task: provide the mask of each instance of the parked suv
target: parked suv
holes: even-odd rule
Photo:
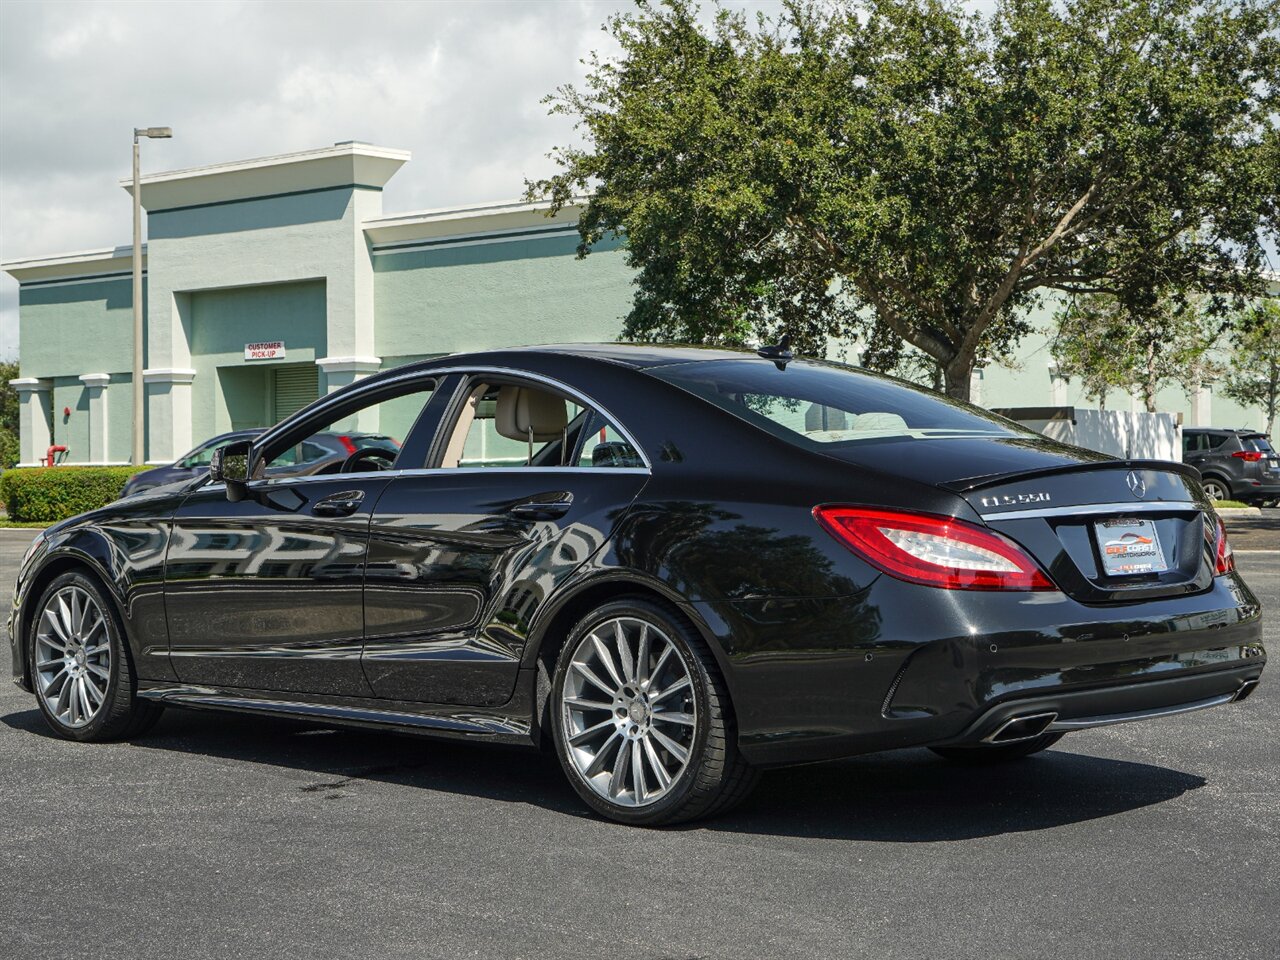
[[[1204,488],[1210,498],[1216,500],[1234,499],[1246,502],[1274,502],[1280,499],[1280,455],[1274,450],[1265,434],[1253,430],[1197,427],[1183,429],[1183,461],[1199,470]]]

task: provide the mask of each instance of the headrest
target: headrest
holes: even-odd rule
[[[521,441],[530,439],[530,430],[533,442],[544,442],[560,438],[567,425],[567,409],[563,398],[546,392],[516,386],[501,386],[496,403],[495,422],[496,431],[503,437]]]
[[[858,431],[908,431],[908,426],[900,414],[885,412],[867,412],[856,416],[854,423],[854,429]]]

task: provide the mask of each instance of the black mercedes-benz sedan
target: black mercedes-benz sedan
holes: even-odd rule
[[[1259,603],[1236,571],[1225,533],[1190,466],[1114,459],[1047,439],[986,411],[899,381],[837,364],[789,358],[789,353],[610,344],[528,348],[447,357],[386,371],[325,397],[258,437],[221,448],[206,475],[54,525],[36,540],[22,563],[9,621],[15,676],[59,735],[88,742],[142,733],[166,705],[243,711],[486,741],[550,746],[581,799],[601,814],[629,824],[666,824],[720,812],[747,795],[760,769],[917,745],[962,762],[993,762],[1033,755],[1072,731],[1243,701],[1256,686],[1264,664]],[[353,430],[404,438],[398,449],[363,448],[316,476],[273,476],[275,461],[316,432]]]

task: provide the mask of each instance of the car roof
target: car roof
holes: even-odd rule
[[[757,355],[752,350],[680,344],[601,343],[570,343],[521,346],[476,352],[449,354],[413,362],[374,374],[368,381],[420,370],[426,372],[442,367],[503,365],[511,362],[513,355],[542,358],[573,357],[602,362],[638,370],[697,361],[753,358]]]
[[[1190,433],[1232,434],[1247,438],[1254,437],[1264,437],[1268,436],[1264,432],[1250,428],[1204,427],[1197,426],[1193,427],[1183,427],[1183,433]]]

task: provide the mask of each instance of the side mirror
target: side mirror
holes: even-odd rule
[[[238,502],[244,499],[247,494],[247,485],[249,478],[252,444],[247,440],[237,440],[229,443],[213,452],[210,463],[209,474],[211,482],[225,482],[227,499],[233,502]]]

